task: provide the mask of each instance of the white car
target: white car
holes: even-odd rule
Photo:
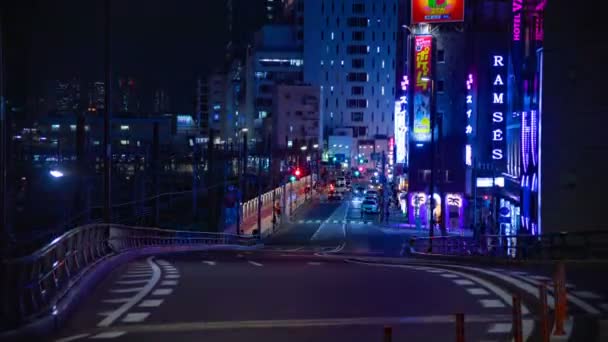
[[[379,213],[379,208],[377,202],[374,200],[366,198],[363,202],[361,206],[361,209],[363,213]]]
[[[377,200],[379,196],[378,192],[374,190],[370,190],[372,189],[366,191],[366,197],[373,197]]]

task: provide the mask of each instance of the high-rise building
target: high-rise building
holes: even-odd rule
[[[55,81],[54,86],[54,90],[55,106],[57,113],[72,113],[77,112],[80,108],[81,95],[80,92],[80,81],[74,77],[73,79],[65,81],[63,80],[59,80]]]
[[[208,137],[209,135],[209,120],[208,91],[208,83],[200,78],[197,79],[195,100],[195,112],[196,116],[195,118],[201,133],[203,136]]]
[[[357,0],[333,1],[312,0],[300,2],[303,7],[304,44],[304,82],[321,85],[321,106],[325,136],[346,132],[361,143],[367,143],[377,137],[393,136],[394,114],[396,55],[396,39],[398,24],[398,1]],[[352,146],[353,154],[357,146]]]
[[[88,95],[88,105],[87,110],[90,112],[96,112],[105,110],[105,86],[104,82],[100,81],[96,81],[89,84]]]
[[[166,90],[164,89],[157,89],[154,94],[154,109],[153,109],[155,113],[166,113],[170,111],[170,107],[169,96]]]
[[[116,107],[117,112],[132,113],[139,113],[141,108],[140,105],[139,92],[139,88],[135,80],[131,77],[127,77],[123,78],[118,78],[118,85],[117,94],[113,96],[115,98],[117,109]]]
[[[273,113],[273,97],[274,87],[279,84],[301,84],[303,80],[304,61],[302,55],[301,46],[298,41],[294,27],[289,25],[266,25],[256,34],[254,43],[247,56],[246,111],[249,115],[244,123],[247,128],[255,133],[252,138],[261,140],[265,139],[270,132]]]
[[[209,126],[209,130],[213,131],[214,139],[214,143],[218,144],[226,140],[222,136],[222,131],[226,121],[226,111],[225,107],[226,99],[226,74],[221,72],[215,72],[207,78],[208,100]]]

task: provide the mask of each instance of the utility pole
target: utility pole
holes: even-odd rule
[[[104,183],[104,222],[108,224],[111,223],[112,214],[111,201],[111,160],[112,156],[111,145],[111,136],[110,132],[111,128],[111,91],[112,87],[111,68],[111,0],[106,0],[105,3],[105,85],[105,102],[104,125]]]
[[[197,221],[198,215],[198,198],[199,178],[198,165],[199,167],[200,157],[198,143],[196,143],[196,138],[193,144],[192,166],[193,168],[192,191],[192,212],[193,220]]]
[[[243,142],[241,152],[241,157],[242,159],[239,165],[240,165],[238,178],[239,180],[238,196],[237,209],[237,235],[240,235],[241,231],[241,226],[242,220],[240,208],[241,204],[243,200],[244,186],[245,175],[247,170],[247,131],[243,131]]]
[[[382,201],[383,207],[382,209],[384,213],[384,221],[388,223],[388,211],[387,194],[388,190],[386,186],[386,155],[385,151],[382,151],[382,165],[381,169],[382,175],[381,174],[382,180]]]

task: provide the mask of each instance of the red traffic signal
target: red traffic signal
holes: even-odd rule
[[[298,168],[296,168],[295,173],[294,171],[295,176],[299,177],[301,174],[301,170]]]

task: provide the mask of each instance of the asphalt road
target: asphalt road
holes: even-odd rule
[[[511,271],[450,264],[432,264],[416,261],[398,265],[388,262],[372,263],[368,260],[347,259],[333,255],[293,253],[263,250],[251,251],[214,251],[174,254],[139,260],[115,269],[80,306],[78,310],[53,339],[61,342],[86,340],[149,341],[381,341],[384,327],[392,326],[394,341],[450,341],[455,339],[454,313],[465,313],[467,341],[510,341],[511,325],[511,294],[524,294],[524,334],[530,342],[538,338],[538,327],[533,320],[537,307],[536,297],[524,290],[531,283]],[[583,307],[587,305],[605,315],[608,308],[601,309],[607,294],[596,292],[597,299],[578,298],[581,302],[571,305],[571,314],[588,314]],[[568,327],[572,341],[594,341],[585,337],[598,331],[597,325],[578,321]],[[573,290],[584,291],[576,286]]]

